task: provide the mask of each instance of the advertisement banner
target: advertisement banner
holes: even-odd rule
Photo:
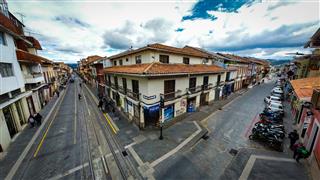
[[[164,121],[166,121],[172,119],[174,115],[174,106],[172,105],[170,106],[168,106],[164,108]]]

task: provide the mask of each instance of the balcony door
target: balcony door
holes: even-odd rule
[[[189,91],[194,92],[196,87],[196,77],[193,77],[189,79]]]
[[[123,89],[125,94],[126,94],[127,88],[127,83],[126,78],[122,78]]]
[[[137,80],[132,80],[132,88],[133,96],[138,99],[139,97],[139,81]]]
[[[164,82],[164,98],[166,99],[170,99],[175,97],[175,80],[167,80],[165,81]]]
[[[207,88],[208,84],[208,76],[204,76],[203,79],[203,88]]]

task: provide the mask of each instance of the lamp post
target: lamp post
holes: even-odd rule
[[[161,121],[160,126],[160,135],[159,140],[163,140],[162,127],[163,129],[163,123]]]

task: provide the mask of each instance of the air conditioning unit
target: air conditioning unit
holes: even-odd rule
[[[320,111],[320,89],[314,89],[313,92],[311,100],[311,104],[312,103],[314,108],[317,109],[319,109]]]

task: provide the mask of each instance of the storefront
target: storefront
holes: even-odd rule
[[[163,109],[163,121],[166,122],[172,119],[173,119],[174,115],[174,104],[170,104],[172,105],[165,106]]]
[[[18,133],[18,129],[16,123],[15,125],[15,120],[13,112],[14,112],[11,107],[11,105],[8,106],[2,109],[5,121],[11,138],[17,133]]]
[[[158,121],[159,121],[159,112],[160,108],[159,104],[155,104],[157,105],[148,106],[144,106],[143,108],[144,116],[144,121],[146,126],[156,126]]]
[[[189,98],[187,100],[187,112],[195,112],[196,110],[196,95],[195,97]]]

